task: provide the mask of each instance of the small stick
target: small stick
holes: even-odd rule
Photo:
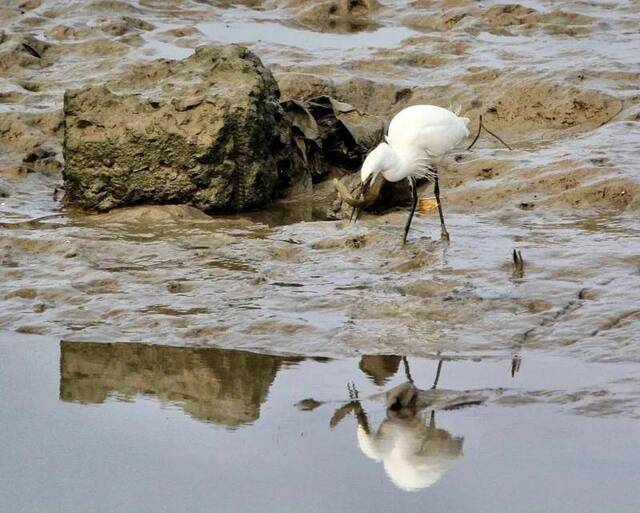
[[[467,150],[469,150],[474,146],[478,139],[479,138],[482,127],[482,115],[479,116],[479,121],[478,130],[474,139],[473,138],[473,142],[467,147]]]
[[[491,135],[504,145],[505,147],[511,151],[512,149],[508,144],[497,135],[490,130],[483,124],[482,127],[485,130]]]
[[[522,257],[521,251],[514,249],[512,254],[513,262],[513,278],[522,278],[524,275],[524,261]]]
[[[42,57],[38,51],[30,45],[26,43],[23,42],[22,45],[24,49],[25,50],[30,54],[35,57],[41,59]]]
[[[512,148],[506,142],[493,132],[487,128],[484,124],[482,114],[479,117],[479,123],[478,130],[475,137],[473,141],[467,148],[468,151],[474,146],[478,139],[481,131],[483,129],[500,142],[507,148],[512,151]]]

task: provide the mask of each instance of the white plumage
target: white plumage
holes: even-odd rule
[[[417,203],[417,194],[415,190],[415,178],[426,178],[434,182],[436,199],[440,215],[443,238],[448,239],[440,202],[438,179],[436,166],[444,156],[459,146],[469,134],[468,125],[470,119],[458,115],[450,110],[431,105],[415,105],[404,109],[391,120],[385,142],[378,145],[366,158],[361,169],[361,180],[365,188],[381,173],[387,181],[396,182],[405,179],[409,180],[414,200],[412,211],[405,228],[404,243]]]
[[[359,424],[357,428],[357,436],[358,446],[365,455],[375,461],[382,462],[386,473],[396,486],[406,491],[415,491],[431,486],[439,480],[463,454],[463,438],[451,436],[446,430],[436,428],[434,420],[429,424],[419,415],[402,418],[386,417],[376,432],[368,431]]]

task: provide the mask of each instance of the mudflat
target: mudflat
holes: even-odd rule
[[[286,395],[288,430],[325,410],[300,413],[291,404],[306,399],[348,401],[346,384],[362,355],[409,355],[431,373],[438,357],[458,362],[461,381],[446,385],[457,390],[519,386],[517,382],[487,384],[471,370],[499,366],[508,378],[510,365],[535,373],[533,391],[488,397],[486,405],[435,415],[453,419],[450,431],[474,431],[477,452],[490,437],[473,422],[491,419],[503,426],[531,426],[531,438],[569,441],[549,426],[578,434],[585,443],[573,451],[592,463],[600,457],[590,451],[610,432],[614,457],[600,467],[603,474],[614,467],[637,475],[638,462],[627,444],[640,438],[640,220],[640,129],[638,2],[525,1],[508,5],[467,0],[372,2],[247,1],[243,2],[77,1],[30,0],[4,3],[0,13],[0,328],[5,335],[6,368],[30,365],[24,347],[41,352],[51,378],[38,390],[80,397],[76,402],[94,404],[92,389],[103,387],[109,412],[127,407],[120,399],[135,400],[127,414],[145,426],[148,409],[172,403],[171,390],[151,393],[144,385],[170,379],[170,368],[161,366],[151,375],[125,378],[132,354],[115,350],[112,357],[124,365],[106,385],[89,380],[88,400],[55,368],[59,341],[147,344],[169,361],[198,347],[211,350],[250,350],[273,357],[338,359],[322,368],[338,370],[305,389],[303,372],[282,373],[300,393]],[[441,185],[451,244],[440,244],[437,212],[418,213],[406,247],[399,246],[406,209],[364,216],[354,225],[321,217],[314,205],[323,187],[244,215],[210,216],[188,205],[139,206],[98,214],[65,208],[56,190],[62,185],[63,97],[65,90],[105,83],[153,59],[185,59],[199,46],[212,43],[242,43],[262,59],[278,81],[283,100],[329,95],[386,120],[407,105],[422,103],[460,107],[475,132],[479,117],[510,144],[512,152],[483,136],[471,151],[459,150],[441,168]],[[416,495],[397,492],[394,504],[418,511],[416,496],[438,492],[437,510],[470,510],[490,499],[455,504],[460,490],[472,479],[473,452],[466,441],[464,456],[444,478]],[[210,429],[219,418],[185,399],[188,416],[173,416],[176,431]],[[345,500],[388,480],[372,461],[361,480],[351,475]],[[255,404],[244,407],[239,428],[224,433],[224,441],[250,437],[259,420]],[[631,485],[612,492],[611,511],[631,511]],[[566,472],[548,478],[562,490],[572,472],[590,467],[566,456]],[[505,455],[494,445],[483,461],[511,475]],[[526,507],[514,501],[503,505],[506,512],[545,509],[532,492]],[[581,378],[544,384],[548,359],[562,362],[552,373]],[[513,274],[512,249],[522,251],[525,272]],[[34,467],[29,465],[12,477],[14,483],[28,483]],[[105,409],[77,406],[73,415],[104,414]],[[34,511],[21,497],[13,496],[14,511]],[[275,435],[263,442],[274,451],[285,451]],[[524,435],[509,431],[514,448],[526,443]],[[254,396],[267,397],[264,385],[248,386]],[[567,496],[595,497],[576,485]],[[222,510],[240,510],[237,493]],[[200,377],[202,366],[189,364],[184,372]],[[144,511],[113,504],[104,511]],[[209,492],[225,488],[224,476],[219,476]],[[575,511],[597,510],[598,502],[587,502]],[[530,462],[530,473],[540,472],[542,462]],[[270,363],[266,375],[274,375],[281,364]],[[584,476],[585,483],[595,481],[596,471]],[[282,486],[273,475],[267,487]],[[376,383],[370,394],[387,388]],[[308,511],[323,511],[321,501]],[[72,511],[63,504],[51,511]],[[204,502],[188,510],[204,511]]]

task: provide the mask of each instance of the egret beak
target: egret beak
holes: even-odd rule
[[[366,194],[370,187],[373,180],[373,175],[369,175],[361,185],[361,192],[363,196],[366,196]]]
[[[365,181],[360,184],[360,191],[363,197],[366,197],[366,193],[367,193],[370,187],[373,180],[373,175],[369,175]],[[353,222],[355,224],[359,217],[361,210],[358,206],[353,206],[352,212],[350,218],[349,223]]]

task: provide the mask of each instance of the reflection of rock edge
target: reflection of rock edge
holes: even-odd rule
[[[60,345],[60,400],[84,403],[102,403],[110,396],[115,395],[127,400],[138,395],[156,396],[161,402],[177,405],[193,418],[234,428],[255,422],[259,418],[261,405],[266,399],[270,387],[280,367],[299,362],[300,358],[271,356],[236,350],[163,346],[135,343],[103,343],[69,342],[62,341]]]

